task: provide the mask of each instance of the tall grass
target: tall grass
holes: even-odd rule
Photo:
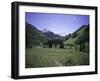
[[[74,66],[78,65],[76,66],[83,65],[89,65],[89,54],[84,52],[79,52],[81,51],[73,49],[69,50],[71,49],[66,49],[52,48],[40,48],[34,47],[32,48],[28,48],[26,49],[25,62],[26,68],[42,67],[49,67],[64,66]]]

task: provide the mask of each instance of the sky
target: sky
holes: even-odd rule
[[[62,14],[48,13],[38,13],[30,12],[26,12],[25,15],[25,22],[26,22],[34,26],[38,29],[42,31],[51,31],[56,34],[58,34],[62,36],[64,36],[70,33],[72,33],[78,29],[83,25],[88,25],[89,23],[89,15],[80,15],[76,14],[78,15],[74,14]]]

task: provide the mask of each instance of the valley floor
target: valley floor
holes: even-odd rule
[[[80,50],[70,49],[66,49],[52,48],[42,48],[34,47],[32,48],[28,48],[26,49],[25,62],[26,68],[42,67],[51,67],[66,66],[74,66],[85,65],[89,65],[89,54],[84,52],[78,51]]]

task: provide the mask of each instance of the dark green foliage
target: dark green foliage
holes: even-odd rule
[[[37,28],[32,25],[27,23],[26,24],[26,48],[29,48],[33,46],[34,45],[35,46],[39,46],[42,42],[46,40],[45,36],[43,36],[42,32],[37,29],[35,29]]]
[[[65,36],[65,40],[68,40],[71,36],[71,34],[67,34],[69,35]]]
[[[73,38],[77,37],[77,33],[75,31],[72,35],[72,39]]]
[[[52,48],[52,41],[50,40],[48,40],[48,47],[51,48]]]
[[[85,29],[85,31],[89,31],[89,23]]]
[[[31,28],[29,24],[26,24],[26,48],[30,48],[32,46],[33,40],[33,35],[32,26]]]
[[[76,43],[87,42],[89,42],[89,25],[86,26],[85,24],[84,31],[78,38],[77,37]]]
[[[51,39],[53,40],[47,39],[49,40],[43,43],[44,44],[44,48],[47,47],[52,48],[54,44],[55,47],[56,49],[58,44],[59,46],[59,48],[64,48],[63,40],[59,39]]]
[[[89,24],[87,27],[85,24],[85,28],[83,33],[79,36],[75,42],[75,43],[80,45],[80,51],[85,51],[86,46],[85,45],[86,42],[90,43],[89,42]],[[89,48],[89,47],[88,46],[88,48]]]

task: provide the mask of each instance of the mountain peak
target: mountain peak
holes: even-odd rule
[[[62,36],[66,36],[67,34],[64,32],[59,33],[58,35]]]
[[[41,31],[44,33],[48,32],[50,31],[46,28],[45,28]]]

